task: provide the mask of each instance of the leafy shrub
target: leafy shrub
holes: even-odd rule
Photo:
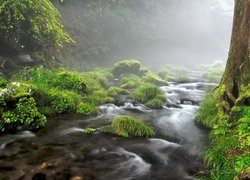
[[[20,99],[19,99],[18,103],[17,103],[15,108],[4,112],[2,113],[2,117],[0,121],[0,130],[3,132],[9,132],[25,130],[30,129],[36,129],[41,127],[45,125],[46,119],[44,115],[40,114],[40,113],[37,108],[36,105],[34,98],[30,97],[31,98],[24,97]]]
[[[80,74],[75,72],[63,71],[64,72],[60,72],[56,73],[53,85],[54,87],[58,87],[62,89],[73,90],[75,90],[79,92],[85,93],[87,90],[86,91],[86,86],[84,82],[84,79]]]
[[[81,96],[71,91],[64,90],[52,89],[48,92],[49,95],[49,99],[51,106],[55,111],[55,112],[60,113],[73,111],[76,109],[76,105],[80,103],[81,101]]]
[[[140,119],[136,117],[130,116],[121,116],[114,118],[114,119],[111,125],[112,126],[105,126],[101,128],[102,133],[103,132],[114,133],[120,136],[126,137],[133,136],[137,136],[141,137],[143,136],[147,137],[155,135],[154,134],[154,128]]]
[[[115,77],[119,77],[122,74],[133,74],[138,75],[140,74],[140,70],[141,64],[139,61],[135,60],[131,59],[133,60],[124,60],[119,62],[115,64],[113,70],[112,68],[112,72]]]
[[[98,109],[95,105],[91,104],[84,103],[80,103],[77,107],[77,113],[79,113],[86,116],[95,115],[98,113]]]
[[[150,83],[154,84],[158,86],[168,85],[167,84],[161,77],[160,78],[157,74],[150,72],[146,74],[143,78],[144,81]]]

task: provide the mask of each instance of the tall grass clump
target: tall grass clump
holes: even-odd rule
[[[104,132],[114,133],[121,136],[126,137],[132,136],[139,137],[149,137],[154,135],[154,128],[150,125],[138,118],[133,116],[119,116],[115,118],[114,119],[111,125],[112,126],[105,126],[101,128],[101,131]]]
[[[146,105],[151,108],[156,109],[162,108],[162,107],[166,101],[166,99],[162,90],[158,87],[152,84],[146,83],[143,84],[137,88],[137,89],[133,94],[134,100],[139,103],[142,103]]]
[[[218,103],[216,98],[211,94],[207,94],[204,98],[202,102],[200,107],[196,113],[195,120],[200,123],[208,127],[213,127],[213,125],[215,122],[218,112]]]

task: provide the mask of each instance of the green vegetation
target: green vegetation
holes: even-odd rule
[[[144,103],[145,104],[151,108],[157,109],[162,108],[162,105],[166,102],[166,98],[165,98],[162,90],[158,87],[152,84],[146,83],[145,83],[138,87],[137,89],[133,94],[133,96],[136,102],[140,103]]]
[[[115,77],[118,77],[123,74],[131,74],[140,75],[140,73],[141,63],[139,61],[135,60],[125,60],[121,61],[115,64],[113,69],[112,72]]]
[[[147,72],[149,73],[145,74],[145,76],[143,76],[143,80],[146,82],[154,84],[158,86],[162,86],[167,85],[166,81],[165,81],[160,77],[156,74],[151,72]]]
[[[215,95],[207,95],[200,108],[197,113],[196,120],[201,123],[211,128],[210,137],[212,141],[210,146],[208,150],[206,151],[205,156],[211,175],[210,179],[233,179],[237,173],[248,167],[250,163],[250,155],[249,151],[250,143],[250,106],[234,106],[230,114],[223,114],[221,108],[220,110],[219,102]]]
[[[134,74],[129,70],[130,74],[121,74],[118,82],[117,83],[118,87],[109,85],[114,78],[110,71],[103,69],[96,69],[96,70],[82,73],[63,69],[65,68],[49,69],[41,67],[37,67],[35,68],[27,69],[14,75],[10,80],[11,84],[3,78],[0,79],[2,91],[0,91],[1,119],[1,123],[2,131],[15,131],[42,127],[45,123],[45,116],[50,116],[63,113],[78,113],[86,116],[97,115],[99,111],[98,106],[105,103],[118,103],[123,104],[124,99],[128,98],[133,99],[138,103],[143,103],[147,106],[154,109],[160,109],[166,102],[163,92],[160,88],[153,84],[144,82],[153,82],[157,84],[165,82],[161,78],[151,72],[141,77]],[[126,129],[118,132],[124,136],[125,136],[127,131],[129,136],[132,135],[136,135]],[[22,113],[26,112],[25,108],[30,108],[34,109],[26,117]],[[139,62],[132,60],[126,62],[135,63],[137,68],[139,63]],[[20,103],[26,107],[18,110],[18,108]],[[7,129],[5,126],[6,123],[11,128]],[[29,103],[25,103],[23,102],[25,98]],[[15,122],[15,126],[9,124]],[[16,123],[18,120],[21,123]],[[29,127],[26,123],[27,123],[31,126]],[[125,62],[123,60],[121,64]]]
[[[36,105],[34,98],[30,97],[31,98],[23,97],[18,100],[18,102],[12,108],[5,106],[1,106],[2,113],[2,117],[0,120],[0,131],[4,132],[4,131],[8,132],[12,132],[18,130],[18,131],[22,130],[26,130],[28,129],[30,130],[39,128],[44,126],[46,121],[46,120],[45,116],[40,113],[39,112]]]
[[[152,136],[154,135],[154,131],[153,127],[146,123],[140,119],[136,117],[130,116],[120,116],[115,118],[110,126],[105,126],[100,129],[102,131],[100,132],[116,134],[123,137],[136,136],[141,137],[145,136],[146,137]]]
[[[8,44],[12,48],[19,51],[23,49],[27,49],[29,50],[33,49],[45,48],[56,45],[58,46],[62,46],[64,42],[73,42],[69,35],[63,30],[63,26],[59,20],[60,15],[58,11],[49,0],[22,0],[18,1],[8,0],[0,0],[0,38],[4,44]]]
[[[211,94],[207,94],[203,100],[201,106],[197,112],[196,115],[195,120],[200,123],[204,124],[205,126],[210,127],[212,128],[214,123],[217,118],[218,111],[218,107],[217,102],[218,104],[216,97],[213,97],[215,96]]]
[[[120,77],[120,87],[122,88],[129,89],[133,89],[138,87],[142,82],[140,77],[136,75],[132,74],[122,74]]]

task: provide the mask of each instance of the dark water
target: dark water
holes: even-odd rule
[[[165,107],[161,110],[151,110],[142,105],[133,105],[127,102],[123,107],[118,107],[112,104],[103,105],[100,108],[102,112],[101,116],[85,119],[77,115],[65,115],[49,120],[45,128],[39,131],[34,133],[27,131],[12,135],[5,135],[0,137],[0,179],[6,178],[13,179],[96,179],[104,180],[157,179],[174,179],[172,180],[196,179],[198,175],[204,175],[204,163],[201,155],[209,144],[208,137],[208,130],[197,125],[194,121],[194,115],[203,96],[206,83],[202,82],[182,84],[169,84],[169,86],[162,87],[168,98],[169,107]],[[94,135],[89,135],[85,134],[83,129],[87,127],[92,127],[96,128],[104,125],[111,124],[112,118],[119,115],[134,115],[140,117],[154,126],[156,130],[156,135],[152,138],[123,138],[111,135],[98,134]]]

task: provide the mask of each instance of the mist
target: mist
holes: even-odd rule
[[[77,66],[88,64],[104,65],[125,59],[137,59],[149,66],[164,66],[170,64],[186,65],[203,64],[211,63],[215,60],[221,60],[226,62],[231,34],[233,13],[234,0],[162,0],[152,1],[148,0],[144,1],[98,1],[66,1],[62,4],[56,3],[62,14],[64,23],[66,28],[76,41],[76,43],[63,57],[64,61],[72,64],[72,58]]]

